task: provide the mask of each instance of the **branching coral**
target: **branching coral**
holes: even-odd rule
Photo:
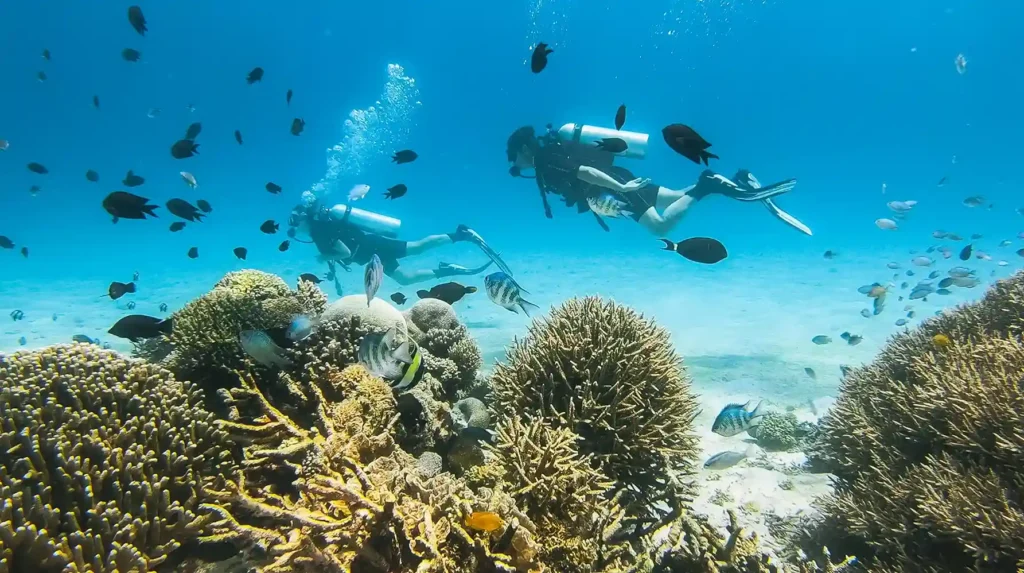
[[[169,372],[142,361],[131,361],[92,345],[80,344],[12,354],[0,363],[0,571],[51,571],[84,572],[144,571],[158,566],[182,543],[199,535],[202,523],[196,514],[204,478],[232,468],[226,435],[214,426],[213,416],[200,408],[198,390],[188,383],[176,381]]]
[[[247,445],[244,471],[223,489],[209,493],[215,502],[205,505],[213,530],[206,541],[231,541],[248,550],[264,571],[418,571],[423,572],[488,571],[536,571],[538,549],[528,517],[518,513],[510,497],[486,489],[475,492],[445,472],[426,477],[422,463],[396,447],[391,430],[399,414],[389,391],[372,388],[375,379],[357,366],[345,370],[335,384],[348,396],[325,412],[326,432],[304,430],[272,406],[251,381],[231,391],[235,399],[256,401],[263,413],[246,422],[221,422],[227,431]],[[503,517],[503,527],[492,534],[465,528],[464,521],[473,511],[491,511]],[[273,483],[265,478],[283,470],[300,477],[294,481],[295,495],[260,485]]]
[[[836,406],[823,421],[821,443],[837,476],[837,493],[823,505],[826,517],[816,537],[835,547],[837,542],[847,543],[854,552],[881,566],[924,571],[970,570],[1007,571],[1024,564],[1024,431],[1024,343],[1019,339],[1024,321],[1024,274],[994,285],[981,302],[945,314],[891,340],[873,364],[849,373]],[[945,334],[953,344],[936,344],[933,335]]]
[[[677,477],[690,471],[698,453],[695,436],[690,432],[698,408],[679,358],[674,352],[667,332],[626,307],[592,297],[571,300],[553,312],[548,320],[534,322],[528,337],[509,350],[506,363],[497,366],[492,379],[495,400],[492,406],[501,419],[525,416],[540,417],[556,427],[568,428],[582,438],[580,445],[605,475],[617,482],[617,487],[628,491],[631,514],[639,516],[656,516],[655,505],[662,501],[676,511],[685,492]]]

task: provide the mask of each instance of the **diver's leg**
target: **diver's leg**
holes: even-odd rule
[[[426,269],[406,270],[399,267],[395,267],[389,271],[385,270],[387,275],[403,286],[407,286],[413,284],[430,280],[436,278],[434,271]]]
[[[431,235],[415,241],[406,242],[406,255],[412,255],[421,254],[435,248],[453,244],[452,236],[445,234],[440,235]]]
[[[660,187],[657,194],[656,207],[659,211],[664,211],[667,207],[681,198],[687,195],[687,193],[696,186],[692,185],[681,190],[676,190]]]
[[[639,224],[650,232],[658,236],[664,236],[673,230],[679,223],[691,205],[697,200],[693,197],[683,192],[661,188],[658,193],[657,204],[668,203],[660,214],[657,207],[650,207],[636,219]],[[674,201],[669,199],[675,197]]]
[[[425,281],[455,276],[463,276],[479,274],[492,265],[494,261],[488,261],[487,263],[475,268],[469,268],[459,265],[443,263],[436,269],[426,269],[406,270],[401,268],[396,261],[392,266],[386,266],[384,270],[386,274],[404,286]]]

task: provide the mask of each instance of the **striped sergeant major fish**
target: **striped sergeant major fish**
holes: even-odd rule
[[[734,436],[745,431],[758,424],[762,415],[763,417],[762,406],[763,402],[759,402],[753,410],[749,410],[752,400],[743,405],[734,403],[726,405],[717,416],[712,427],[713,432],[726,437]]]
[[[359,361],[370,373],[383,379],[396,391],[406,391],[412,389],[422,378],[424,371],[422,355],[418,347],[412,347],[408,340],[395,347],[397,330],[393,328],[385,333],[370,334],[365,336],[360,343],[357,356]]]
[[[516,307],[521,308],[525,314],[529,317],[529,308],[540,309],[537,305],[529,302],[522,298],[522,293],[530,294],[524,289],[510,276],[503,272],[496,272],[485,277],[484,281],[486,290],[489,297],[493,302],[510,311],[518,314]]]

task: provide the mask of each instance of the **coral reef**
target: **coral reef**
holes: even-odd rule
[[[86,572],[143,571],[155,569],[181,544],[199,536],[203,520],[196,515],[205,477],[228,472],[233,468],[226,435],[214,425],[213,415],[201,410],[198,389],[153,364],[120,358],[116,353],[88,344],[76,344],[5,356],[0,367],[0,571]]]
[[[174,321],[173,332],[170,337],[175,352],[168,358],[168,366],[179,378],[188,379],[212,388],[223,387],[225,383],[212,379],[219,378],[230,379],[230,371],[245,367],[246,357],[238,342],[239,333],[245,330],[284,329],[296,314],[317,315],[324,307],[326,297],[317,286],[301,281],[297,290],[291,290],[283,280],[274,275],[254,270],[244,270],[229,273],[220,280],[211,291],[187,304],[172,315]]]
[[[798,445],[797,433],[798,421],[797,417],[792,413],[784,414],[776,412],[769,412],[763,416],[761,421],[756,427],[755,435],[758,445],[768,450],[777,451],[785,451],[793,449]]]
[[[366,295],[361,294],[342,297],[329,305],[320,317],[324,321],[330,321],[355,318],[371,333],[378,333],[385,332],[393,328],[397,331],[399,340],[405,340],[408,334],[406,321],[401,312],[383,299],[375,298],[368,305]]]
[[[533,526],[506,494],[482,488],[474,491],[450,474],[425,469],[424,455],[418,460],[396,446],[393,430],[400,415],[389,387],[356,365],[338,374],[346,381],[335,381],[347,398],[325,410],[325,431],[304,429],[277,410],[246,376],[241,387],[231,390],[232,399],[254,401],[262,413],[239,421],[221,422],[225,429],[246,446],[243,470],[221,490],[209,492],[214,502],[201,506],[210,516],[212,532],[204,541],[231,541],[241,547],[263,572],[288,571],[422,571],[539,571],[539,546],[531,530]],[[501,527],[493,532],[477,531],[463,524],[475,512],[492,512],[501,517]],[[282,472],[293,476],[294,495],[274,486]]]
[[[451,402],[467,396],[477,382],[477,373],[482,364],[482,357],[478,346],[469,335],[468,330],[460,323],[452,306],[443,301],[435,299],[422,299],[404,313],[410,335],[426,352],[425,363],[427,371],[443,383],[444,400]]]
[[[821,504],[826,517],[810,539],[836,547],[843,544],[874,567],[921,571],[1007,571],[1024,565],[1024,393],[1021,382],[1024,377],[1024,273],[994,284],[982,301],[930,319],[916,329],[894,337],[871,365],[852,370],[844,379],[840,399],[821,423],[820,445],[827,455],[822,456],[837,477],[836,493]],[[936,344],[935,335],[947,336],[951,344]]]
[[[492,378],[494,401],[492,407],[499,418],[505,420],[527,415],[539,417],[555,427],[566,428],[580,436],[581,454],[592,454],[593,465],[615,482],[614,489],[625,494],[623,503],[638,522],[651,522],[644,532],[657,528],[657,523],[677,514],[690,489],[679,479],[690,473],[699,451],[691,428],[698,408],[680,359],[674,352],[667,332],[625,306],[591,297],[571,300],[553,311],[547,320],[534,322],[527,337],[510,348],[506,362],[497,366]],[[671,509],[668,518],[656,507],[661,503]]]

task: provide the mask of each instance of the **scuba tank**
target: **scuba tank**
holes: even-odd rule
[[[336,204],[328,210],[327,215],[330,220],[347,222],[364,231],[393,238],[397,236],[401,224],[401,220],[342,204]]]
[[[621,157],[643,159],[646,154],[649,136],[650,135],[636,132],[622,131],[594,126],[574,123],[566,123],[557,130],[558,139],[567,142],[571,141],[592,147],[599,141],[605,138],[616,138],[624,140],[628,148],[623,152],[614,155]]]

